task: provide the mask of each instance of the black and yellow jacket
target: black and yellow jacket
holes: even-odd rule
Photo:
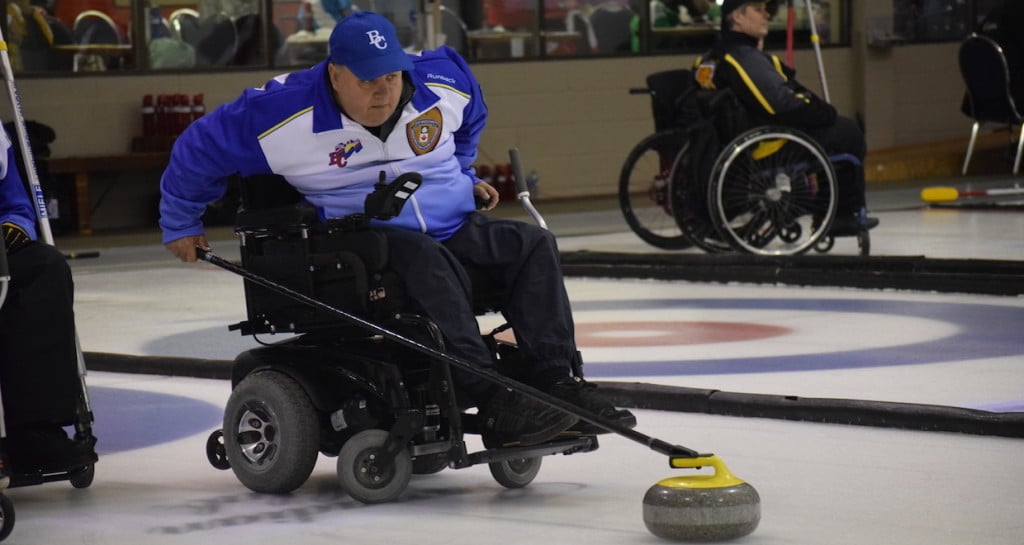
[[[732,89],[755,124],[775,124],[801,128],[827,126],[833,124],[837,115],[835,108],[815,95],[795,80],[795,70],[785,65],[777,56],[761,51],[757,46],[757,40],[749,35],[725,30],[721,39],[713,49],[695,62],[694,73],[699,85],[706,88],[721,89],[728,88]]]

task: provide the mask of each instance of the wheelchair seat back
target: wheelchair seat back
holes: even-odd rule
[[[693,92],[696,87],[693,75],[689,69],[677,69],[652,73],[647,76],[646,81],[651,97],[652,112],[654,120],[656,132],[672,128],[685,126],[694,121],[693,109],[687,108],[689,103],[687,99]]]
[[[699,184],[690,187],[691,195],[703,194],[716,158],[726,143],[749,128],[750,122],[742,105],[734,93],[730,89],[720,90],[710,89],[695,85],[693,91],[685,98],[689,103],[687,109],[697,112],[697,119],[685,128],[689,148],[684,157],[684,163],[676,166],[685,169],[684,175],[690,184]]]
[[[354,226],[319,222],[317,210],[279,175],[250,176],[241,182],[241,204],[236,221],[236,232],[240,239],[242,265],[249,271],[341,310],[366,318],[379,320],[398,313],[403,305],[401,282],[388,267],[388,245],[384,233],[363,225]],[[245,292],[248,320],[232,327],[244,334],[273,333],[298,333],[339,326],[338,318],[330,313],[299,302],[277,292],[246,281]]]

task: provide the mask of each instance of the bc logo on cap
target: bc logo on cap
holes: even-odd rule
[[[369,43],[379,49],[383,50],[387,48],[387,42],[385,37],[377,30],[372,30],[365,33],[369,38]]]

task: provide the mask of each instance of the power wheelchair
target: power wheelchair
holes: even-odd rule
[[[823,254],[833,248],[836,237],[856,236],[860,255],[870,255],[870,238],[867,229],[842,230],[833,228],[838,192],[836,169],[858,167],[858,158],[847,154],[828,155],[815,141],[801,131],[785,127],[765,126],[751,128],[735,95],[729,90],[706,90],[697,85],[690,70],[680,69],[649,74],[646,88],[631,89],[630,94],[650,94],[656,132],[638,143],[626,158],[620,174],[619,187],[620,208],[628,225],[644,241],[661,249],[684,249],[694,246],[708,253],[737,252],[769,256],[802,254],[812,249]]]
[[[320,223],[315,210],[279,176],[254,177],[243,180],[236,230],[242,255],[239,273],[245,277],[246,320],[229,327],[245,335],[288,334],[288,338],[238,354],[232,368],[232,391],[224,411],[223,428],[212,433],[207,442],[207,456],[214,468],[231,469],[242,484],[255,492],[283,494],[300,487],[310,476],[319,454],[337,458],[337,475],[343,489],[360,503],[380,503],[398,499],[413,476],[487,463],[494,479],[505,488],[525,487],[537,476],[543,455],[589,452],[599,448],[596,436],[566,434],[541,445],[489,447],[470,453],[464,434],[479,433],[475,415],[460,409],[449,364],[415,347],[421,344],[443,353],[444,339],[438,328],[403,297],[401,281],[388,268],[387,238],[369,225],[369,218],[390,219],[422,181],[417,173],[403,174],[387,185],[382,172],[381,181],[367,199],[365,213]],[[495,337],[510,326],[503,325],[483,336],[500,371],[515,378],[518,347]],[[473,285],[476,313],[500,311],[501,292],[468,269]]]

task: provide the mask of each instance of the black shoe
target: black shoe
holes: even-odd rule
[[[834,236],[854,236],[861,232],[870,230],[878,226],[880,222],[877,218],[867,216],[865,211],[861,211],[848,214],[837,214],[830,228],[829,233]]]
[[[561,410],[546,405],[522,395],[502,388],[498,390],[480,409],[478,417],[480,432],[487,447],[515,444],[529,445],[541,443],[549,440],[572,427],[577,422],[578,418]]]
[[[5,442],[11,472],[16,474],[40,471],[44,473],[69,471],[82,468],[96,462],[98,458],[94,450],[95,438],[91,436],[84,440],[76,440],[69,438],[62,427],[55,425],[42,425],[12,431]]]
[[[624,427],[632,429],[636,426],[636,418],[630,411],[617,408],[600,393],[597,386],[582,379],[567,377],[547,387],[547,392],[554,396],[585,409],[596,414],[604,419]],[[588,435],[608,433],[606,429],[582,420],[570,430],[572,431]]]

